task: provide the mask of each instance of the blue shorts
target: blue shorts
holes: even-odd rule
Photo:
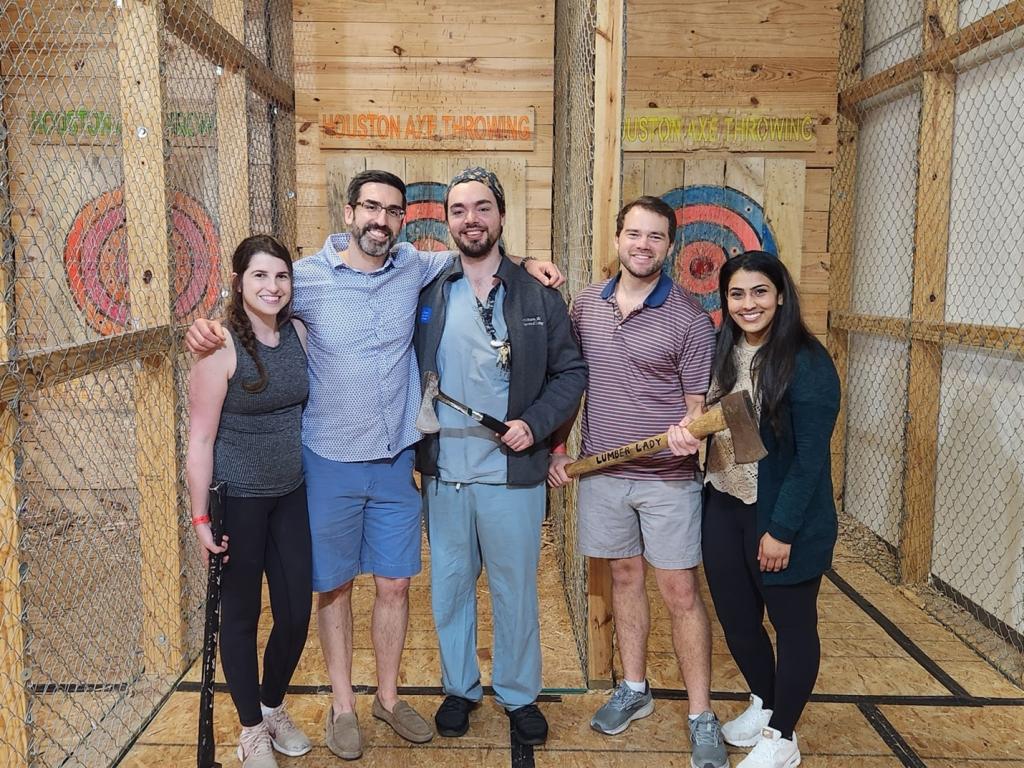
[[[421,572],[421,497],[413,482],[414,448],[407,448],[393,458],[361,462],[341,462],[325,459],[303,445],[303,459],[312,542],[313,590],[319,592],[330,591],[347,583],[361,572],[389,578],[409,578]]]

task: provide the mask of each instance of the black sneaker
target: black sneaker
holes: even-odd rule
[[[535,704],[530,704],[513,710],[507,710],[506,713],[510,720],[513,732],[520,744],[534,746],[543,744],[546,740],[548,733],[548,724],[543,714]]]
[[[436,727],[439,734],[446,737],[459,737],[464,735],[469,727],[469,712],[476,707],[478,703],[456,695],[447,695],[437,711],[434,718]]]

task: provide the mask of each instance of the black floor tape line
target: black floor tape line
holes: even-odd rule
[[[875,705],[863,703],[857,706],[865,718],[886,744],[906,768],[927,768],[926,764],[918,755],[881,711]]]

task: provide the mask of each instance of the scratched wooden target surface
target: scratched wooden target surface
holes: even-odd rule
[[[718,272],[727,259],[749,250],[762,250],[781,258],[799,284],[801,273],[802,238],[805,179],[804,162],[799,160],[780,160],[749,157],[715,157],[648,159],[627,156],[624,163],[623,200],[628,201],[645,194],[661,197],[676,213],[677,235],[665,267],[666,272],[697,298],[718,326],[722,320],[718,290]]]
[[[86,203],[76,216],[67,237],[64,252],[64,262],[68,287],[76,304],[92,328],[106,336],[125,330],[130,320],[130,298],[128,292],[127,249],[122,191],[121,187],[109,191]],[[177,191],[170,194],[170,226],[174,287],[174,316],[180,321],[196,311],[209,312],[219,298],[219,239],[212,219],[199,202],[183,192]]]

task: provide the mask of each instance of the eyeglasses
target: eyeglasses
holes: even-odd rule
[[[400,219],[406,214],[403,208],[396,206],[385,207],[376,201],[370,200],[366,200],[355,203],[371,216],[375,216],[383,209],[387,216],[393,219]]]

